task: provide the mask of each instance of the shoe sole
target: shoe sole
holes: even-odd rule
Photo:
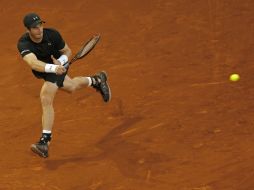
[[[33,144],[31,146],[31,150],[35,153],[41,157],[46,158],[49,156],[39,150],[36,146],[37,145]]]
[[[108,79],[107,74],[105,71],[101,71],[99,74],[99,75],[103,75],[103,77],[105,80],[105,82],[108,88],[109,92],[109,99],[106,101],[103,99],[105,102],[109,102],[111,99],[111,90],[108,83],[107,82],[107,77]]]

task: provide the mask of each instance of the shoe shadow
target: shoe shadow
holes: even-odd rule
[[[51,170],[55,170],[59,168],[59,167],[68,163],[69,163],[75,162],[80,161],[84,158],[78,157],[73,158],[60,159],[52,160],[46,160],[44,163],[47,169]]]

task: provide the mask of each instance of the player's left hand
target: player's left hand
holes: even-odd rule
[[[52,55],[51,54],[51,58],[54,64],[59,65],[61,65],[60,61],[59,61]]]

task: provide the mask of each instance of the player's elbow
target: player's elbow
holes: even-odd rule
[[[35,65],[31,62],[33,61],[26,61],[27,65],[32,69],[34,70],[35,69]]]
[[[36,70],[36,64],[33,63],[33,61],[28,61],[27,64],[32,68],[30,69]]]

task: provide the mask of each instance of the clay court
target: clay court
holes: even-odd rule
[[[254,116],[254,0],[230,0],[157,0],[135,1],[100,0],[46,1],[30,2],[21,0],[13,1],[1,0],[0,16],[1,20],[0,36],[1,56],[1,78],[0,117],[1,129],[0,190],[162,190],[252,190],[254,186],[254,134],[253,130]],[[34,78],[27,64],[23,62],[16,47],[17,41],[25,31],[22,21],[24,15],[29,12],[37,12],[46,22],[45,27],[52,27],[58,29],[73,52],[77,52],[83,43],[94,34],[101,33],[101,41],[88,56],[72,65],[69,72],[70,76],[88,76],[104,69],[108,73],[113,97],[110,103],[105,104],[98,93],[91,88],[86,88],[72,94],[68,94],[62,91],[58,91],[54,104],[56,117],[53,132],[53,139],[50,146],[49,158],[43,159],[31,152],[30,145],[38,140],[41,133],[41,108],[39,94],[43,81]],[[231,73],[238,73],[242,78],[237,82],[231,82],[227,79]]]

